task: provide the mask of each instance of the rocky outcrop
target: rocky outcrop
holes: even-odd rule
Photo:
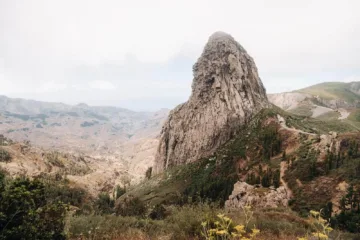
[[[249,205],[255,208],[267,208],[286,207],[290,198],[290,193],[288,193],[285,187],[281,186],[276,189],[272,187],[268,188],[263,188],[255,186],[250,185],[245,182],[238,182],[234,184],[234,189],[228,200],[225,203],[225,209],[239,209],[245,206]]]
[[[187,102],[178,106],[170,112],[167,120],[163,126],[156,157],[155,172],[160,172],[169,167],[194,161],[211,154],[221,145],[230,139],[242,125],[246,124],[249,119],[263,108],[268,106],[268,102],[265,89],[259,77],[254,61],[240,44],[235,41],[233,37],[225,33],[217,32],[210,37],[201,56],[193,67],[193,75],[192,94]]]

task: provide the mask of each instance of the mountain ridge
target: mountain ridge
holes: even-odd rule
[[[348,83],[340,82],[325,82],[301,89],[288,92],[273,94],[268,94],[269,101],[281,108],[292,113],[326,120],[327,119],[337,119],[351,123],[359,129],[359,125],[358,121],[354,121],[359,112],[360,104],[360,82],[352,82]]]

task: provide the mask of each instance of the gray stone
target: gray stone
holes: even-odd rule
[[[234,184],[234,189],[228,200],[225,203],[225,208],[230,210],[231,209],[240,209],[248,205],[249,205],[255,208],[267,208],[286,207],[290,198],[290,194],[288,194],[286,189],[283,185],[278,188],[270,187],[272,188],[257,188],[254,186],[250,185],[245,182],[238,182]]]
[[[232,36],[222,32],[216,32],[209,39],[201,56],[193,67],[193,74],[192,93],[188,101],[178,106],[170,112],[167,120],[163,126],[157,151],[154,170],[158,173],[172,166],[188,163],[210,155],[221,145],[228,141],[242,125],[246,124],[250,119],[263,108],[269,106],[265,89],[259,77],[254,61],[240,44],[236,42]]]

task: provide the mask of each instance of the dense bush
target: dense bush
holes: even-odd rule
[[[88,197],[87,193],[84,189],[75,187],[70,187],[63,181],[47,181],[45,184],[46,188],[45,189],[45,194],[48,201],[55,202],[60,201],[66,204],[67,204],[81,208]]]
[[[150,218],[156,220],[164,219],[166,216],[167,215],[165,207],[161,204],[156,204],[158,205],[155,205],[153,209],[151,211],[149,215]]]
[[[186,205],[181,207],[177,206],[168,206],[168,214],[164,219],[158,220],[154,220],[137,216],[125,216],[103,215],[81,216],[75,216],[70,218],[69,235],[71,239],[78,239],[81,237],[85,237],[85,239],[161,239],[175,239],[179,240],[198,239],[201,235],[201,222],[210,218],[215,218],[219,211],[219,209],[208,206],[210,205],[200,204],[198,205]]]
[[[167,215],[164,219],[156,220],[139,217],[120,216],[108,215],[74,216],[69,219],[69,235],[70,239],[137,239],[141,240],[152,239],[174,239],[178,240],[199,239],[204,239],[203,232],[203,226],[201,225],[204,221],[213,224],[218,220],[217,215],[225,210],[212,205],[202,204],[192,204],[194,205],[172,206],[167,206]],[[259,239],[296,239],[301,236],[305,235],[311,231],[311,226],[307,220],[299,217],[293,212],[288,209],[276,208],[278,209],[263,209],[255,211],[252,218],[246,217],[243,211],[234,211],[226,215],[232,218],[235,226],[238,224],[245,225],[249,232],[255,225],[260,231]],[[341,238],[344,239],[353,239],[351,238]],[[335,238],[337,233],[334,233]]]
[[[55,202],[49,203],[46,198],[45,189],[45,185],[37,180],[30,180],[26,178],[18,178],[6,184],[4,182],[5,178],[3,174],[1,174],[0,180],[2,180],[0,196],[0,239],[65,239],[65,236],[63,232],[65,223],[64,220],[66,212],[66,208],[64,204],[60,202]]]
[[[340,204],[340,208],[341,212],[335,216],[332,220],[332,225],[335,227],[339,227],[340,229],[348,231],[354,233],[360,233],[360,189],[357,189],[352,185],[351,184],[347,190],[347,194],[341,199]]]
[[[11,154],[10,156],[9,152],[2,148],[0,148],[0,161],[3,162],[9,162],[11,159]]]
[[[98,196],[98,197],[95,202],[95,207],[97,215],[98,214],[108,214],[113,213],[114,209],[114,200],[110,198],[109,194],[105,193],[100,193]]]
[[[126,193],[126,189],[121,187],[118,185],[116,187],[115,195],[115,199],[117,199],[122,196],[122,195]]]
[[[222,206],[228,198],[232,191],[234,183],[236,182],[238,178],[236,174],[236,169],[234,160],[230,158],[226,158],[218,161],[218,163],[215,158],[205,159],[197,163],[193,164],[192,169],[192,173],[188,175],[190,175],[190,184],[186,188],[184,192],[184,198],[188,198],[192,202],[205,202],[203,201],[219,202]]]
[[[266,160],[267,160],[281,152],[281,145],[282,141],[279,134],[276,126],[270,126],[266,128],[265,127],[260,137],[261,143],[262,141],[263,155]]]
[[[139,216],[144,217],[146,214],[147,209],[145,205],[139,198],[133,197],[127,197],[126,199],[116,206],[116,213],[117,215],[126,216]]]

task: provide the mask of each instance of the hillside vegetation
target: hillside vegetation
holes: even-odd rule
[[[283,161],[288,169],[283,178],[293,193],[293,197],[289,203],[290,208],[304,217],[308,215],[310,210],[318,210],[323,209],[326,217],[331,218],[333,226],[342,230],[348,230],[352,232],[359,232],[360,228],[350,225],[356,222],[356,210],[348,210],[349,203],[341,204],[341,199],[346,197],[347,189],[336,190],[341,183],[359,189],[360,168],[358,151],[360,139],[360,134],[347,134],[355,128],[342,121],[326,122],[318,120],[289,114],[277,108],[264,110],[237,133],[233,139],[216,151],[213,155],[196,162],[174,168],[160,175],[154,176],[149,180],[131,189],[117,201],[119,206],[133,198],[138,199],[152,207],[161,204],[167,206],[172,205],[197,204],[208,202],[217,203],[221,209],[232,191],[234,183],[239,180],[261,185],[265,190],[271,186],[279,186],[279,172]],[[287,124],[286,128],[278,120],[277,115],[283,116]],[[328,131],[336,131],[337,133],[329,143],[323,139],[334,135]],[[341,146],[337,151],[336,145]]]
[[[342,239],[353,239],[354,235],[343,231],[349,231],[354,234],[360,232],[358,224],[359,214],[360,164],[359,133],[347,133],[354,128],[345,122],[322,121],[306,117],[289,114],[278,108],[274,107],[270,109],[264,109],[236,133],[233,138],[208,157],[192,163],[175,167],[158,175],[151,176],[151,170],[147,172],[146,177],[141,184],[131,187],[117,187],[113,194],[105,191],[96,196],[89,195],[85,189],[74,186],[74,182],[65,175],[42,176],[36,177],[37,181],[23,178],[5,180],[5,190],[12,191],[14,184],[24,185],[35,184],[45,191],[44,205],[35,205],[27,210],[39,212],[39,208],[53,209],[55,205],[60,212],[52,216],[59,222],[58,227],[54,234],[72,239],[194,239],[204,238],[203,221],[210,225],[216,222],[220,213],[224,213],[232,219],[233,226],[246,226],[245,236],[249,236],[254,225],[260,232],[255,239],[295,239],[319,231],[307,220],[310,210],[322,210],[322,216],[326,219],[331,219],[330,223],[336,230],[329,233],[333,238],[341,234]],[[250,212],[246,213],[244,208],[228,209],[223,207],[237,181],[244,181],[256,187],[257,191],[265,194],[272,188],[282,186],[285,182],[293,194],[288,207],[266,208],[255,206],[251,211],[251,220],[247,219]],[[14,155],[14,147],[17,143],[7,140],[5,145],[0,148],[10,152],[10,157]],[[53,153],[45,157],[55,167],[63,167],[55,159],[59,159]],[[53,227],[38,229],[33,233],[27,228],[32,229],[30,222],[24,230],[28,234],[39,234]],[[5,226],[16,212],[12,212],[3,212]],[[12,225],[12,229],[23,226],[21,222],[30,221],[24,218],[17,225]],[[61,209],[64,205],[69,210],[65,216]],[[6,166],[12,162],[11,158],[2,164]],[[49,235],[46,239],[54,239],[53,235]],[[41,193],[34,192],[34,197]],[[38,190],[31,188],[30,192]],[[281,175],[282,170],[286,171]]]
[[[272,103],[285,110],[296,115],[310,117],[318,119],[322,121],[339,123],[340,122],[350,125],[354,130],[359,131],[360,129],[360,119],[358,115],[360,104],[360,82],[353,82],[349,83],[339,82],[325,82],[302,89],[291,92],[274,94],[269,94],[269,99]]]
[[[350,103],[352,103],[360,101],[360,96],[359,89],[360,83],[356,82],[355,83],[333,82],[325,82],[302,89],[295,91],[297,92],[309,94],[315,96],[317,96],[326,100],[333,100],[340,99]]]

